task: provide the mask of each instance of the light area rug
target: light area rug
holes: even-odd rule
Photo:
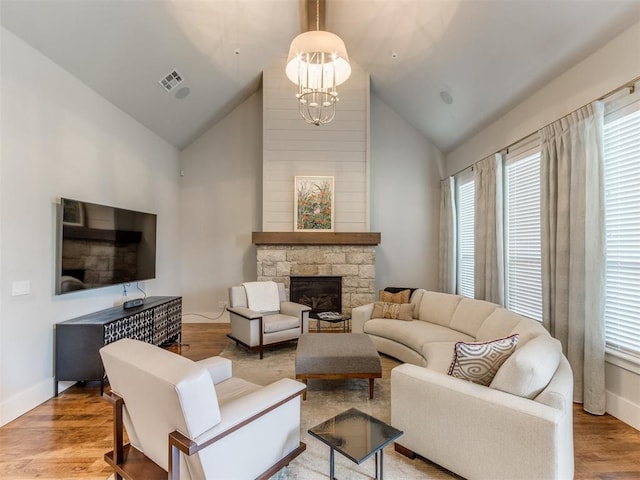
[[[301,440],[307,445],[307,449],[286,467],[273,476],[271,480],[284,480],[297,479],[312,480],[329,478],[329,447],[307,433],[308,429],[352,407],[357,408],[385,422],[390,423],[390,371],[401,362],[381,355],[383,374],[382,378],[375,380],[374,399],[369,399],[367,379],[337,380],[309,380],[307,398],[301,405]],[[266,385],[282,378],[295,378],[295,344],[286,344],[265,350],[264,359],[260,360],[258,354],[239,347],[234,344],[229,344],[220,355],[233,361],[233,375],[261,385]],[[445,479],[460,478],[430,462],[420,458],[411,460],[395,451],[392,444],[384,449],[384,478],[391,480],[418,479]],[[373,455],[359,466],[336,452],[335,457],[335,476],[341,480],[356,480],[375,477],[375,465]]]

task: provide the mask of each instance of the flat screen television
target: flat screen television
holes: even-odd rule
[[[156,236],[157,214],[129,210],[70,199],[61,198],[57,218],[58,239],[57,246],[56,295],[60,295],[81,290],[91,289],[146,280],[155,278],[156,252]]]

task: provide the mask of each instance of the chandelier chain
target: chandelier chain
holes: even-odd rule
[[[316,0],[316,30],[319,31],[319,0]]]

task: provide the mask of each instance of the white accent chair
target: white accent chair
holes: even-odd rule
[[[278,297],[275,302],[281,307],[278,311],[268,312],[253,311],[249,307],[246,290],[243,285],[229,287],[229,310],[231,325],[231,333],[226,336],[250,350],[258,350],[262,360],[265,346],[278,344],[298,339],[304,333],[308,333],[308,323],[311,307],[288,301],[283,283],[277,283]]]
[[[305,390],[304,384],[290,379],[283,379],[263,387],[232,376],[232,362],[221,357],[212,357],[198,362],[144,342],[130,339],[123,339],[101,348],[100,353],[112,390],[106,397],[114,404],[114,450],[104,457],[114,470],[116,480],[134,478],[184,480],[269,478],[305,450],[306,446],[300,440],[300,397]],[[123,445],[123,422],[131,444]]]

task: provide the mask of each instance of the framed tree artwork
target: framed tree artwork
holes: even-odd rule
[[[299,232],[334,232],[334,176],[295,176],[294,181],[294,231]]]

